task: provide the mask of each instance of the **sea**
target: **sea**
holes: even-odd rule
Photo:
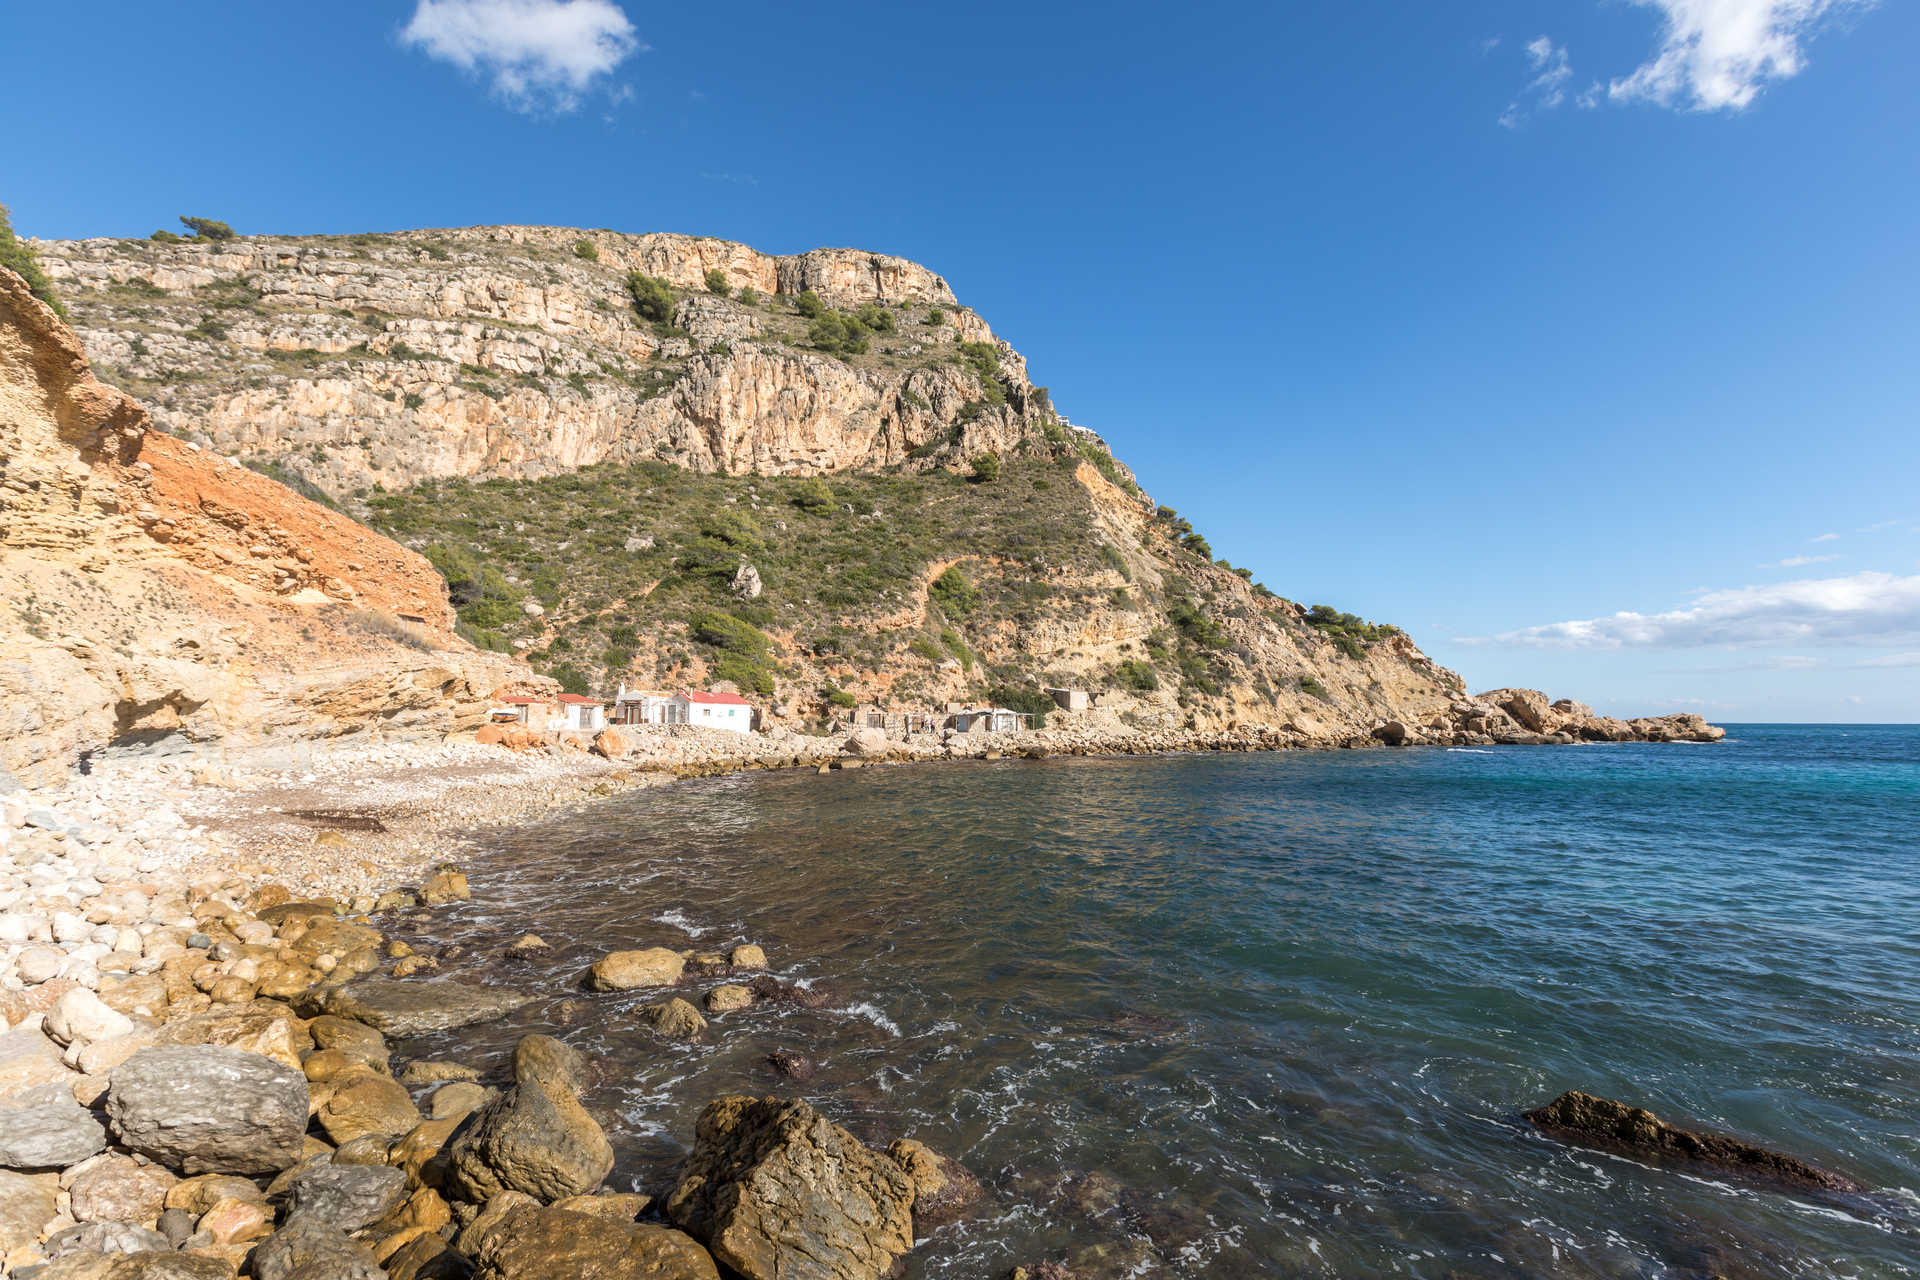
[[[507,1021],[402,1044],[403,1054],[458,1057],[500,1075],[513,1040],[531,1030],[560,1035],[597,1062],[589,1103],[616,1142],[615,1187],[664,1194],[705,1100],[731,1092],[805,1097],[870,1144],[908,1135],[961,1160],[987,1193],[971,1216],[923,1234],[906,1267],[908,1277],[1002,1277],[1014,1264],[1060,1263],[1087,1277],[1891,1277],[1920,1275],[1920,727],[1737,725],[1723,743],[1340,751],[922,764],[834,773],[745,774],[626,794],[512,830],[481,833],[473,902],[439,911],[420,937],[463,939],[445,975],[519,987],[540,997]],[[1575,1148],[1537,1134],[1522,1116],[1570,1087],[1639,1104],[1676,1123],[1734,1134],[1850,1177],[1864,1192],[1821,1195]],[[766,947],[777,980],[807,995],[714,1018],[702,1043],[663,1042],[632,1015],[660,993],[587,994],[579,975],[604,952],[657,945],[708,952],[750,941]],[[805,1085],[775,1076],[765,1060],[778,1049],[818,1061]],[[504,943],[531,930],[555,950],[526,964],[502,960]]]

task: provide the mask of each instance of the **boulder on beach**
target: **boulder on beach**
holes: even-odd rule
[[[78,1172],[71,1170],[61,1179],[68,1184],[71,1216],[79,1222],[153,1222],[165,1208],[168,1194],[179,1179],[157,1164],[142,1163],[129,1156],[109,1152],[87,1162]]]
[[[727,1013],[746,1008],[755,1003],[755,996],[749,988],[736,984],[722,984],[705,993],[704,1002],[710,1013]]]
[[[514,1052],[515,1085],[473,1115],[447,1148],[447,1177],[450,1190],[465,1200],[484,1201],[504,1191],[515,1191],[549,1201],[590,1192],[611,1172],[614,1152],[603,1131],[579,1101],[583,1069],[577,1052],[545,1035],[524,1037]]]
[[[386,1274],[379,1266],[370,1250],[350,1239],[348,1235],[313,1215],[295,1215],[252,1251],[249,1256],[252,1275],[258,1280],[375,1280],[386,1280]]]
[[[764,949],[755,944],[743,944],[733,948],[728,957],[729,964],[735,969],[744,970],[765,970],[768,966],[768,960]]]
[[[893,744],[882,729],[870,727],[863,727],[852,732],[845,741],[842,748],[848,755],[859,758],[882,758],[891,751]]]
[[[668,1218],[705,1244],[721,1263],[751,1280],[875,1280],[888,1274],[912,1246],[914,1183],[897,1163],[870,1150],[803,1101],[729,1095],[709,1103],[698,1118],[694,1147],[665,1206]]]
[[[110,1072],[106,1109],[118,1140],[128,1149],[184,1173],[275,1174],[300,1160],[309,1114],[308,1082],[301,1073],[260,1055],[217,1046],[163,1046],[144,1049]]]
[[[0,1258],[4,1258],[14,1250],[37,1240],[45,1224],[54,1218],[57,1211],[58,1180],[52,1173],[34,1176],[0,1169]]]
[[[298,1174],[287,1189],[287,1219],[308,1214],[343,1232],[353,1234],[389,1215],[407,1199],[407,1174],[401,1169],[383,1165],[343,1165],[336,1162],[317,1165]]]
[[[219,1045],[258,1054],[297,1068],[313,1042],[305,1024],[285,1005],[271,1000],[258,1000],[247,1003],[227,1006],[172,1021],[158,1031],[156,1043],[162,1045]]]
[[[328,1082],[331,1088],[315,1112],[315,1118],[333,1144],[342,1144],[367,1135],[401,1136],[411,1130],[423,1120],[406,1088],[388,1076],[363,1066],[354,1066],[332,1077]]]
[[[1548,1136],[1579,1145],[1608,1150],[1658,1163],[1674,1161],[1707,1167],[1723,1173],[1821,1190],[1859,1191],[1855,1182],[1797,1159],[1723,1134],[1685,1130],[1662,1121],[1647,1109],[1577,1091],[1568,1091],[1546,1106],[1526,1113],[1526,1119]]]
[[[681,980],[687,962],[680,953],[665,948],[655,947],[638,950],[616,951],[596,962],[587,973],[586,984],[592,990],[606,992],[672,985]]]
[[[509,1211],[473,1256],[477,1266],[474,1280],[679,1280],[719,1280],[719,1272],[707,1250],[685,1233],[665,1227],[618,1221],[602,1216],[555,1208],[520,1206]]]
[[[69,1168],[106,1149],[107,1132],[93,1114],[76,1103],[69,1086],[60,1081],[25,1090],[0,1111],[0,1168],[18,1171]]]
[[[498,1019],[529,1002],[530,996],[502,988],[481,987],[448,980],[404,980],[367,978],[326,992],[321,1003],[326,1013],[364,1023],[390,1037],[422,1035]]]

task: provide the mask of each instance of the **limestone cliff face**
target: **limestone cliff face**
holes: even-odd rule
[[[82,752],[167,739],[202,742],[351,733],[376,725],[403,731],[442,731],[478,720],[494,687],[529,674],[454,637],[444,584],[425,559],[268,479],[152,429],[144,408],[93,378],[77,338],[14,274],[0,269],[0,674],[0,768],[36,781],[58,777]]]
[[[93,362],[150,406],[162,428],[226,455],[268,461],[336,496],[450,476],[537,477],[596,463],[655,459],[722,473],[811,474],[902,464],[928,468],[1011,447],[1049,416],[1019,357],[933,273],[904,259],[831,248],[780,258],[714,238],[529,227],[487,227],[374,236],[240,239],[216,245],[104,240],[40,243],[41,259],[62,290]],[[819,351],[793,301],[809,290],[836,309],[878,308],[892,329],[871,334],[866,352]],[[651,324],[636,313],[625,281],[632,270],[665,280],[677,293],[671,324]],[[994,369],[968,358],[962,343],[992,347]],[[708,272],[721,273],[728,297],[709,290]]]

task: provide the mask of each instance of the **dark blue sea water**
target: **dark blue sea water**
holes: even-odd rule
[[[557,1028],[607,1067],[591,1100],[618,1133],[620,1184],[658,1192],[684,1149],[700,1101],[722,1092],[801,1092],[871,1141],[909,1133],[963,1159],[990,1187],[988,1207],[917,1248],[912,1275],[971,1278],[1050,1258],[1101,1276],[1920,1276],[1920,728],[1741,726],[1722,744],[1342,752],[924,765],[831,775],[760,775],[712,780],[623,797],[528,830],[494,836],[460,920],[488,944],[450,969],[553,993],[460,1051],[494,1061],[521,1031]],[[1561,1146],[1532,1132],[1518,1114],[1573,1086],[1635,1102],[1678,1122],[1734,1132],[1852,1176],[1871,1191],[1844,1199],[1742,1185]],[[587,962],[618,946],[722,947],[740,939],[765,944],[779,974],[830,996],[825,1008],[762,1007],[716,1020],[704,1045],[663,1045],[630,1019],[647,995],[585,996],[570,988]],[[778,1083],[758,1060],[776,1046],[820,1057],[821,1075],[804,1088]],[[560,947],[547,961],[508,971],[489,954],[529,927]]]

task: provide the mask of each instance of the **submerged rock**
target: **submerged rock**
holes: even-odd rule
[[[973,1205],[984,1197],[984,1189],[976,1177],[956,1161],[937,1152],[916,1140],[900,1139],[889,1145],[885,1154],[907,1173],[915,1189],[912,1211],[914,1223],[921,1230],[957,1220]]]
[[[363,979],[325,993],[324,1012],[363,1023],[388,1036],[403,1037],[443,1031],[500,1018],[529,1002],[530,997],[511,990],[474,986],[449,980],[420,980]]]
[[[681,980],[686,964],[685,958],[678,953],[664,948],[655,948],[614,952],[595,963],[588,972],[586,983],[594,991],[621,991],[645,987],[670,986]]]
[[[691,1003],[676,997],[664,1002],[646,1005],[636,1011],[636,1016],[663,1037],[691,1041],[700,1039],[707,1025],[705,1020]]]
[[[912,1247],[914,1184],[900,1165],[875,1153],[803,1101],[732,1096],[710,1102],[698,1118],[694,1148],[666,1205],[667,1217],[707,1245],[719,1261],[751,1280],[878,1280]]]
[[[1824,1190],[1859,1191],[1857,1183],[1794,1158],[1725,1135],[1681,1129],[1663,1121],[1646,1109],[1570,1090],[1546,1106],[1526,1113],[1526,1118],[1542,1132],[1557,1139],[1655,1161],[1679,1161],[1705,1166],[1722,1172]]]
[[[817,1073],[818,1065],[812,1058],[794,1051],[776,1050],[767,1054],[763,1061],[774,1074],[782,1078],[804,1083],[811,1081]]]

